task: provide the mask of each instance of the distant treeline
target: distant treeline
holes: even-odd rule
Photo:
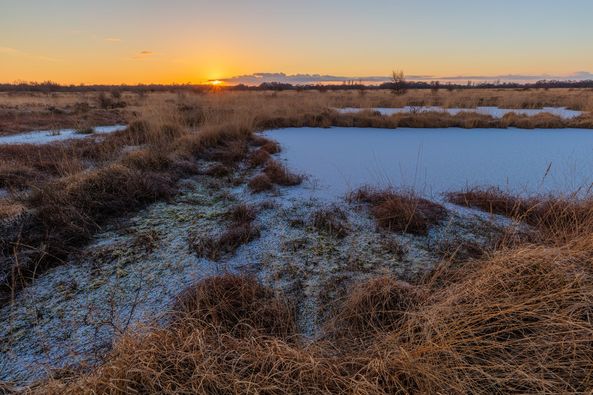
[[[173,84],[169,85],[157,84],[122,85],[61,85],[53,82],[31,83],[20,82],[16,83],[0,83],[0,92],[40,92],[44,93],[61,92],[134,92],[138,93],[161,92],[207,92],[215,90],[238,91],[264,91],[268,90],[277,91],[292,90],[296,91],[311,90],[331,91],[338,90],[365,90],[396,89],[395,83],[387,82],[377,85],[366,85],[350,81],[342,84],[322,84],[294,85],[286,83],[272,82],[266,82],[256,86],[248,86],[243,84],[222,86],[187,84]],[[415,81],[405,81],[405,89],[455,90],[466,89],[539,89],[562,88],[593,88],[593,80],[573,81],[542,80],[531,83],[503,82],[475,82],[457,83],[433,81],[429,82]]]

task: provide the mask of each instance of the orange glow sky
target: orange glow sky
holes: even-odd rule
[[[593,11],[593,2],[584,0],[560,2],[549,0],[503,0],[331,1],[269,1],[109,0],[98,1],[82,0],[0,0],[0,82],[52,80],[61,83],[197,83],[257,72],[314,73],[356,77],[389,75],[393,68],[404,69],[408,74],[437,76],[464,75],[545,74],[562,75],[580,71],[593,72],[593,25],[590,21]]]

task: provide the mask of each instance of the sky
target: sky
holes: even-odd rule
[[[362,79],[387,76],[395,69],[404,70],[407,75],[429,79],[444,77],[498,79],[536,79],[540,77],[593,78],[593,1],[587,0],[368,0],[364,1],[340,0],[241,0],[100,0],[0,0],[0,82],[29,81],[51,81],[70,84],[201,83],[211,80],[221,80],[231,83],[259,83],[268,78],[291,81],[303,80],[313,82],[326,76],[344,79]]]

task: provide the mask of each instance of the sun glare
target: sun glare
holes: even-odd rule
[[[208,82],[210,83],[210,84],[214,86],[218,86],[223,84],[223,82],[219,80],[213,80]]]

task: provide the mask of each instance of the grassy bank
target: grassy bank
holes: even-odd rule
[[[592,390],[593,295],[591,203],[566,198],[520,198],[495,190],[471,190],[449,195],[451,202],[509,216],[530,225],[529,237],[515,237],[453,260],[448,252],[440,265],[410,283],[388,274],[352,286],[342,300],[329,300],[323,330],[312,339],[304,337],[296,328],[294,301],[248,277],[224,275],[206,279],[180,293],[166,324],[129,329],[117,342],[101,367],[84,371],[66,371],[26,390],[41,393],[393,393],[587,392]],[[386,117],[374,113],[340,114],[328,108],[335,106],[382,105],[380,101],[415,100],[414,91],[406,98],[355,93],[312,92],[256,93],[196,95],[157,95],[140,98],[128,130],[100,138],[43,146],[0,146],[0,184],[14,193],[0,205],[2,224],[2,296],[6,301],[46,270],[64,262],[105,226],[156,201],[168,199],[175,194],[178,180],[203,172],[222,178],[239,165],[262,170],[252,178],[243,180],[255,194],[278,185],[294,185],[302,179],[269,157],[280,148],[253,133],[266,128],[302,126],[427,127],[559,127],[592,125],[589,116],[567,121],[548,116],[531,117],[508,116],[499,120],[476,114],[402,114]],[[374,218],[380,231],[405,232],[420,237],[447,217],[444,208],[407,192],[363,190],[350,197]],[[229,230],[212,238],[190,237],[192,251],[215,260],[259,236],[252,206],[237,206],[224,215]],[[343,239],[351,231],[343,212],[337,207],[315,213],[311,226],[320,234]],[[521,102],[523,106],[564,105],[576,96],[567,90],[554,99],[544,90],[539,101]],[[205,170],[197,165],[199,159],[211,163]],[[444,92],[455,106],[454,92]]]

